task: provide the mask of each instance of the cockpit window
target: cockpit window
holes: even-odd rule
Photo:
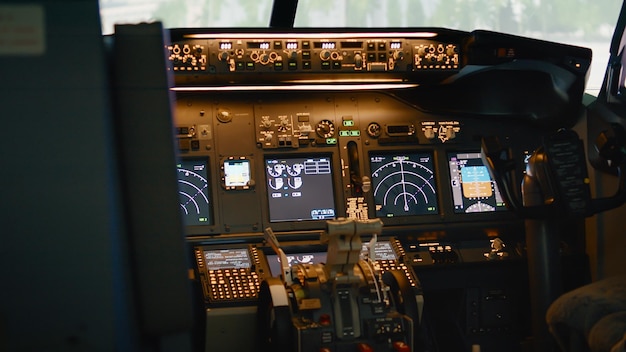
[[[336,27],[442,27],[470,31],[476,29],[484,29],[587,47],[593,50],[592,71],[586,88],[589,93],[596,95],[600,88],[608,60],[609,46],[621,4],[621,0],[579,0],[574,3],[569,0],[347,0],[299,0],[294,27],[317,27],[321,28]],[[273,1],[269,0],[100,0],[104,34],[112,33],[114,23],[132,23],[159,20],[168,28],[187,27],[269,27]]]

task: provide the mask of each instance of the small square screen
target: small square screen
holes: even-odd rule
[[[224,175],[224,184],[227,188],[248,187],[251,177],[251,172],[250,161],[246,159],[242,159],[240,160],[228,160],[224,161],[223,167]]]
[[[265,166],[268,196],[270,222],[298,221],[307,220],[325,220],[335,218],[335,209],[331,159],[327,157],[283,157],[281,158],[269,158],[265,160]]]
[[[490,212],[506,210],[505,204],[500,194],[496,184],[491,178],[488,170],[482,160],[480,152],[460,152],[458,153],[449,153],[448,158],[452,192],[455,213],[471,213]]]
[[[208,174],[208,167],[207,160],[203,159],[183,160],[177,164],[177,173],[180,207],[182,214],[184,225],[212,225],[211,212],[211,202],[209,197]]]
[[[437,214],[438,208],[436,185],[433,158],[431,153],[417,152],[395,152],[391,153],[370,153],[370,164],[372,185],[377,217],[390,217]]]

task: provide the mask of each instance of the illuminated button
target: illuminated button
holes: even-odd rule
[[[371,51],[375,50],[376,46],[375,48],[375,43],[367,43],[367,50]]]
[[[255,68],[254,62],[246,62],[246,69],[249,70],[254,70]]]
[[[367,56],[367,60],[370,62],[375,62],[376,60],[376,54],[374,53],[368,53]]]
[[[330,64],[332,64],[328,61],[325,61],[321,62],[321,68],[324,69],[330,69]]]
[[[332,64],[333,69],[340,69],[341,67],[341,62],[339,61],[333,61]]]
[[[274,63],[274,69],[277,71],[282,71],[283,67],[283,63],[280,61]]]
[[[384,43],[378,43],[378,50],[386,50],[386,43],[382,42]]]
[[[296,70],[297,68],[297,62],[293,61],[289,61],[288,64],[288,69],[291,70]]]
[[[302,43],[302,47],[306,49],[309,49],[310,47],[310,41],[303,41]]]
[[[393,350],[397,352],[409,352],[411,351],[408,345],[405,343],[401,341],[398,341],[393,343]]]
[[[302,51],[302,58],[306,60],[310,60],[311,56],[311,52],[309,51]]]
[[[357,350],[360,352],[373,352],[374,350],[367,344],[363,343],[359,343],[358,345],[357,343]]]
[[[303,61],[303,69],[311,69],[312,65],[311,67],[311,62],[309,61]]]
[[[326,314],[321,314],[319,320],[319,324],[323,326],[329,326],[331,323],[331,319],[330,315]]]
[[[245,63],[241,61],[237,61],[235,64],[235,68],[238,72],[239,71],[245,70]]]

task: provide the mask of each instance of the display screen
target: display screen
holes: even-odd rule
[[[284,157],[282,158],[270,158],[265,160],[265,167],[267,183],[270,222],[276,222],[311,220],[325,220],[335,218],[335,211],[331,159],[327,157]]]
[[[296,253],[286,254],[290,266],[298,264],[315,264],[326,263],[327,257],[327,252],[303,252],[301,253]],[[378,241],[375,245],[376,260],[397,260],[397,256],[389,241]],[[272,275],[277,277],[281,272],[281,267],[279,257],[273,253],[266,256]],[[362,254],[367,250],[366,243],[362,243]]]
[[[209,196],[207,160],[192,159],[190,160],[182,160],[177,166],[177,173],[179,196],[179,201],[184,225],[188,226],[193,225],[208,225],[212,224],[211,213],[211,204]]]
[[[507,209],[495,183],[491,178],[487,167],[484,165],[479,152],[461,152],[459,153],[449,153],[448,158],[454,207],[455,213],[465,213],[492,212]]]
[[[248,48],[255,49],[263,49],[265,50],[270,49],[270,45],[271,46],[269,42],[248,42],[247,45]]]
[[[205,263],[207,270],[233,269],[250,268],[251,266],[251,261],[247,249],[243,248],[238,248],[236,249],[205,250],[204,255]]]
[[[327,255],[327,252],[306,252],[300,253],[286,254],[289,265],[292,266],[299,264],[314,264],[325,263]],[[278,255],[274,254],[266,255],[266,257],[272,276],[278,276],[281,272],[281,266],[280,261]]]
[[[391,217],[434,214],[438,214],[438,207],[433,158],[431,153],[417,152],[395,153],[370,153],[370,161],[371,177],[376,213],[376,217]]]
[[[248,187],[251,176],[251,172],[250,161],[246,159],[231,159],[224,161],[223,167],[224,177],[224,185],[227,189],[242,188]]]
[[[376,256],[375,259],[378,260],[396,260],[397,256],[391,245],[390,241],[379,241],[375,243],[374,250]],[[367,251],[366,244],[365,242],[363,245],[362,251]]]

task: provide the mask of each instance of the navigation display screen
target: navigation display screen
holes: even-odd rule
[[[448,158],[454,207],[454,213],[461,213],[493,212],[507,209],[495,183],[490,176],[487,168],[483,163],[479,152],[462,152],[460,153],[449,153]]]
[[[205,263],[207,270],[233,269],[250,268],[251,266],[251,261],[247,249],[243,248],[238,248],[236,249],[205,250],[204,255]]]
[[[177,173],[180,207],[182,214],[184,225],[211,225],[212,221],[210,208],[211,204],[209,197],[208,176],[207,166],[207,159],[191,159],[189,160],[183,160],[177,164]]]
[[[432,153],[424,152],[415,152],[401,153],[395,152],[393,153],[370,153],[370,164],[372,185],[377,217],[391,217],[434,214],[438,213],[437,193]]]
[[[335,209],[331,161],[330,157],[284,157],[280,158],[269,158],[265,160],[265,166],[268,194],[270,222],[274,222],[333,219],[335,215]]]

